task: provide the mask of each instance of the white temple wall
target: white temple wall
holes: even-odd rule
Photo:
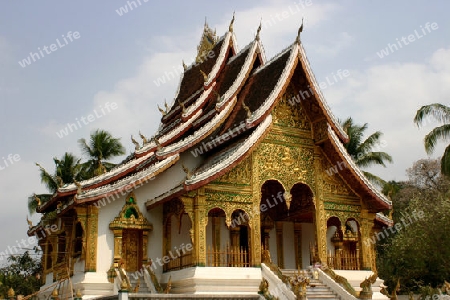
[[[125,203],[126,195],[118,197],[115,201],[106,202],[106,205],[100,205],[98,208],[98,229],[97,252],[97,273],[101,273],[106,274],[113,262],[114,237],[113,232],[109,229],[109,225],[114,218],[119,215],[122,208]],[[143,204],[138,199],[138,204]]]
[[[155,262],[159,258],[164,258],[163,251],[163,209],[162,205],[160,205],[147,212],[143,213],[144,215],[149,221],[153,226],[153,230],[149,232],[148,239],[148,243],[147,252],[148,258]],[[161,274],[162,274],[163,268],[156,264],[153,270],[159,279]]]

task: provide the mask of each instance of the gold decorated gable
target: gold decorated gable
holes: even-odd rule
[[[211,29],[206,22],[205,22],[203,34],[200,43],[197,48],[198,52],[197,54],[196,61],[198,63],[204,60],[208,52],[213,49],[217,41],[216,31]]]
[[[113,230],[118,229],[136,229],[149,231],[153,228],[152,224],[148,222],[148,221],[142,214],[137,204],[135,195],[132,192],[126,199],[125,203],[121,211],[117,217],[110,223],[109,228]]]
[[[223,184],[237,187],[240,186],[247,186],[251,185],[252,171],[251,156],[249,156],[238,164],[238,165],[231,170],[215,180],[211,183]]]
[[[349,197],[356,199],[359,199],[357,195],[352,191],[342,179],[339,173],[345,168],[347,168],[347,164],[343,162],[339,162],[333,165],[324,157],[322,160],[322,175],[323,183],[322,181],[323,186],[323,190],[325,194],[330,195],[341,195]]]
[[[296,183],[301,182],[314,187],[314,151],[312,148],[300,147],[292,147],[269,143],[271,142],[266,140],[257,148],[256,152],[258,157],[257,161],[260,177],[260,182],[276,178],[280,180],[285,185],[285,189],[289,189]]]
[[[278,125],[284,127],[293,128],[302,130],[311,131],[311,124],[300,102],[296,101],[300,96],[295,92],[293,86],[289,85],[285,92],[275,107],[272,112],[273,120],[273,124]]]

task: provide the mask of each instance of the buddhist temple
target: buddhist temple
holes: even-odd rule
[[[197,58],[189,67],[183,63],[184,70],[172,102],[159,109],[162,114],[158,130],[150,136],[141,135],[142,142],[135,142],[135,152],[114,169],[91,179],[61,186],[49,201],[38,206],[37,212],[42,214],[41,222],[29,229],[28,234],[38,236],[43,253],[44,281],[39,298],[45,299],[57,288],[60,295],[78,292],[84,299],[117,295],[120,289],[133,293],[155,294],[162,293],[178,294],[231,295],[241,296],[275,295],[280,299],[291,299],[289,293],[297,295],[294,284],[288,284],[284,279],[316,270],[317,266],[326,266],[331,270],[347,270],[376,272],[374,244],[366,241],[392,222],[381,213],[391,208],[391,202],[365,178],[343,146],[348,138],[327,104],[312,71],[301,41],[302,27],[292,32],[292,43],[268,60],[260,37],[261,25],[254,39],[242,49],[238,48],[232,19],[228,31],[219,37],[206,23],[197,52]],[[57,225],[58,231],[45,230],[53,225]],[[280,277],[277,270],[286,275]]]

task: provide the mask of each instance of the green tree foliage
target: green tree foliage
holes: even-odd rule
[[[89,143],[83,138],[78,141],[83,153],[88,156],[89,160],[84,164],[85,170],[89,177],[92,177],[103,174],[115,166],[115,164],[105,161],[111,159],[117,156],[125,154],[125,149],[122,145],[119,138],[113,138],[109,132],[98,129],[92,133],[91,132]]]
[[[34,194],[28,197],[28,210],[32,215],[35,211],[40,200],[41,205],[51,199],[52,195],[57,191],[58,187],[74,182],[74,179],[80,181],[88,178],[80,164],[80,159],[70,153],[66,152],[60,159],[56,158],[53,158],[55,165],[55,170],[53,174],[48,173],[41,165],[37,164],[40,169],[40,175],[41,181],[46,187],[50,194],[40,194],[38,195]]]
[[[8,264],[0,269],[0,298],[5,299],[8,291],[11,287],[14,290],[16,295],[29,295],[39,290],[41,284],[40,277],[42,270],[40,260],[36,259],[33,259],[27,251],[21,255],[12,256],[12,255],[7,258]]]
[[[433,153],[437,144],[439,140],[448,141],[450,137],[450,107],[438,103],[434,103],[429,105],[423,106],[416,112],[414,119],[414,123],[419,127],[428,121],[432,118],[444,125],[438,126],[433,129],[425,136],[424,141],[425,150],[429,154]],[[448,145],[445,150],[443,155],[441,159],[441,171],[443,175],[450,176],[450,145]]]
[[[115,164],[105,161],[125,153],[125,149],[118,138],[113,138],[109,132],[98,129],[91,133],[89,143],[83,138],[78,141],[82,151],[90,158],[87,162],[81,163],[81,159],[70,153],[66,153],[59,159],[54,156],[55,169],[52,175],[40,165],[36,164],[40,169],[40,175],[41,181],[50,193],[37,195],[33,194],[28,197],[28,209],[31,215],[35,212],[39,202],[41,205],[50,200],[58,189],[64,185],[88,179],[101,174],[113,168]]]
[[[449,197],[450,181],[440,173],[440,164],[438,160],[418,160],[407,172],[409,178],[408,182],[396,183],[385,187],[388,192],[400,187],[392,196],[394,213],[393,218],[395,223],[404,224],[409,224],[377,243],[377,264],[379,276],[385,280],[391,291],[400,277],[401,293],[420,292],[424,287],[429,286],[435,288],[450,278],[450,236],[447,231],[450,223],[450,201]],[[413,211],[421,213],[422,218],[415,218],[411,215]]]
[[[387,162],[392,163],[392,157],[385,152],[379,151],[374,151],[381,143],[380,139],[383,134],[379,131],[375,132],[364,139],[364,134],[368,127],[367,123],[360,125],[354,123],[353,119],[350,117],[340,123],[350,140],[344,145],[348,153],[353,159],[356,165],[361,168],[365,168],[377,165],[381,165],[385,167]],[[386,183],[383,179],[367,171],[363,171],[364,175],[373,183],[381,187]]]

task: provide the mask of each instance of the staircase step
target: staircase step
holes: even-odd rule
[[[336,294],[326,285],[321,281],[317,279],[313,279],[312,273],[310,269],[306,270],[302,270],[303,274],[304,274],[310,278],[310,283],[307,288],[306,295],[308,299],[319,300],[340,300],[340,297]],[[290,269],[282,270],[282,274],[289,277],[294,276],[299,274],[298,270]]]

